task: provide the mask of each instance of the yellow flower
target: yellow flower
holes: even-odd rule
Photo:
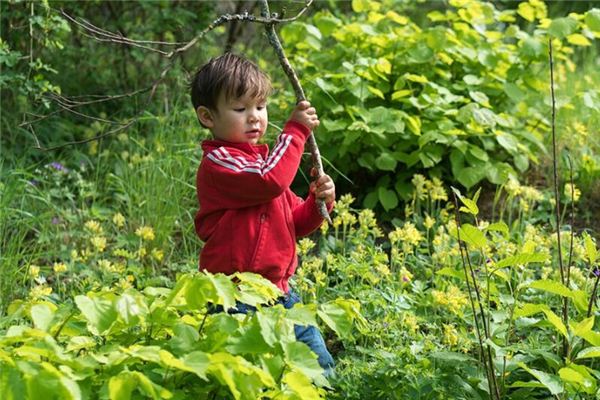
[[[505,184],[504,188],[510,197],[515,197],[519,195],[520,195],[522,191],[522,187],[521,186],[517,180],[511,176],[506,184]]]
[[[107,260],[103,259],[102,260],[98,260],[97,263],[99,268],[107,271],[108,272],[113,272],[113,268],[111,262]]]
[[[408,329],[414,333],[418,330],[418,322],[417,318],[414,314],[406,312],[403,316],[403,323]]]
[[[147,252],[147,249],[144,247],[140,247],[138,251],[138,258],[140,259],[146,256]]]
[[[53,268],[54,272],[58,274],[59,273],[66,272],[67,270],[67,265],[61,262],[59,263],[55,263],[53,264]]]
[[[402,267],[399,273],[400,273],[400,275],[402,282],[408,282],[412,280],[413,276],[413,274],[408,270],[404,267]]]
[[[458,287],[451,285],[446,292],[434,290],[432,290],[432,294],[434,303],[438,304],[447,308],[453,313],[457,315],[461,314],[463,307],[467,305],[468,301],[467,297]]]
[[[117,213],[113,216],[112,220],[116,227],[117,226],[119,228],[123,227],[125,223],[125,218],[121,213]]]
[[[133,253],[125,249],[115,249],[113,252],[114,255],[117,256],[129,259],[134,259],[136,255]]]
[[[29,266],[29,275],[33,278],[37,278],[39,275],[40,271],[40,267],[32,264],[32,265]]]
[[[429,192],[429,197],[430,195],[431,200],[437,201],[438,200],[442,200],[447,201],[448,199],[447,194],[443,186],[442,181],[438,178],[434,177],[431,182],[427,182],[426,187]]]
[[[423,175],[419,174],[415,174],[412,179],[411,182],[413,185],[415,189],[414,191],[414,195],[417,199],[421,200],[425,198],[426,194],[425,190],[425,185],[427,182],[426,178]]]
[[[323,235],[325,235],[329,227],[329,225],[327,221],[323,221],[323,222],[320,227],[320,233]]]
[[[425,228],[429,230],[430,229],[435,225],[435,219],[431,217],[428,215],[426,215],[426,217],[424,221],[424,224]]]
[[[449,324],[443,324],[443,335],[444,333],[443,342],[446,344],[452,347],[456,346],[458,344],[458,340],[459,340],[458,334],[454,326]]]
[[[100,234],[103,231],[101,226],[98,222],[94,220],[90,220],[85,223],[85,227],[91,232]]]
[[[579,199],[581,195],[581,191],[573,184],[573,186],[571,183],[567,183],[564,188],[564,193],[566,197],[568,202],[578,202]]]
[[[307,238],[302,238],[297,244],[297,251],[299,256],[303,256],[307,255],[310,250],[314,248],[315,244],[311,239]]]
[[[105,237],[99,236],[95,236],[90,239],[90,241],[94,247],[98,252],[103,252],[106,247],[107,241]]]
[[[141,238],[143,240],[151,241],[155,239],[155,234],[153,228],[149,226],[142,226],[135,231],[135,234]]]
[[[52,292],[52,288],[45,285],[37,285],[30,290],[29,295],[31,299],[38,299],[43,296],[49,296]]]
[[[151,254],[154,259],[159,262],[163,260],[164,256],[164,252],[162,250],[158,249],[154,248],[156,249],[152,249]]]

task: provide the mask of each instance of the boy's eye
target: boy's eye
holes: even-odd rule
[[[242,112],[246,109],[244,108],[234,108],[233,110],[236,112]]]

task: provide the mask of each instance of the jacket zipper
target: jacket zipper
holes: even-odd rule
[[[259,231],[255,249],[250,263],[250,268],[253,268],[261,245],[263,235],[264,227],[264,223],[266,219],[267,215],[266,213],[262,213],[260,216],[259,223]]]

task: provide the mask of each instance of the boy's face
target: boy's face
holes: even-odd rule
[[[266,131],[268,120],[266,105],[266,100],[255,98],[245,95],[236,99],[225,99],[224,94],[221,94],[217,103],[217,108],[216,112],[202,106],[198,108],[197,113],[200,120],[204,125],[210,129],[215,139],[236,143],[245,143],[256,144]]]

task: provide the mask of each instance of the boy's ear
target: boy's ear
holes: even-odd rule
[[[202,125],[208,128],[212,128],[214,125],[214,121],[212,112],[206,107],[204,106],[199,106],[196,110],[197,116]]]

